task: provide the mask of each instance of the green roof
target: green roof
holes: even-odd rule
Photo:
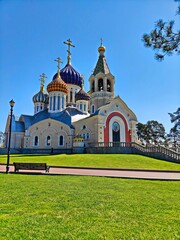
[[[109,68],[108,66],[104,55],[100,55],[95,68],[93,74],[94,75],[95,75],[101,72],[105,74],[111,73],[110,72]]]

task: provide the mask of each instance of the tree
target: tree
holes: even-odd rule
[[[145,141],[146,137],[146,125],[141,123],[138,123],[137,126],[137,132],[138,138],[141,142],[145,142],[144,141],[146,142],[146,139]]]
[[[152,120],[150,122],[149,120],[146,124],[138,123],[137,126],[137,133],[140,141],[147,143],[157,144],[165,140],[165,130],[164,125],[156,121]]]
[[[176,112],[172,113],[169,113],[171,120],[172,123],[174,123],[174,126],[170,129],[170,133],[168,135],[168,139],[173,143],[173,147],[175,148],[179,145],[180,141],[180,108],[178,108]]]
[[[165,129],[163,125],[163,124],[160,123],[156,121],[152,120],[153,121],[148,121],[146,125],[147,125],[147,127],[149,138],[151,142],[152,143],[157,144],[161,142],[161,141],[165,139]]]
[[[149,47],[154,49],[156,51],[155,56],[156,59],[162,61],[166,55],[170,56],[176,53],[179,54],[180,52],[180,31],[177,31],[177,32],[173,30],[174,25],[174,21],[165,22],[162,20],[158,20],[155,25],[155,29],[150,32],[150,34],[144,34],[142,39],[144,43],[145,47]],[[177,14],[180,14],[180,5],[179,5],[177,10]],[[175,0],[176,2],[180,2],[180,0]]]

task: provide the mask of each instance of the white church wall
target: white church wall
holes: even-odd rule
[[[51,119],[47,119],[37,123],[37,124],[32,125],[28,130],[29,132],[29,136],[26,136],[25,139],[26,148],[38,148],[42,149],[43,148],[47,149],[54,148],[71,148],[72,146],[72,139],[73,137],[72,132],[70,127],[65,124]],[[37,140],[34,139],[36,138]]]

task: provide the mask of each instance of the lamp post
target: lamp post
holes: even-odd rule
[[[13,109],[15,102],[14,103],[13,98],[9,103],[11,108],[10,109],[10,120],[9,131],[8,146],[7,162],[6,169],[6,173],[10,172],[9,171],[9,167],[10,153],[10,149],[11,139],[11,135],[12,121],[12,117]]]

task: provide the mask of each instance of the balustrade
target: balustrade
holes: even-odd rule
[[[151,146],[153,145],[147,146],[143,146],[137,143],[133,142],[93,142],[95,143],[90,143],[89,142],[88,147],[93,148],[93,147],[98,148],[106,148],[113,147],[120,148],[118,147],[127,148],[132,148],[143,154],[143,153],[148,156],[154,154],[154,157],[156,157],[155,155],[156,153],[160,153],[166,156],[174,159],[179,161],[180,159],[180,154],[170,149],[166,148],[163,146]]]

